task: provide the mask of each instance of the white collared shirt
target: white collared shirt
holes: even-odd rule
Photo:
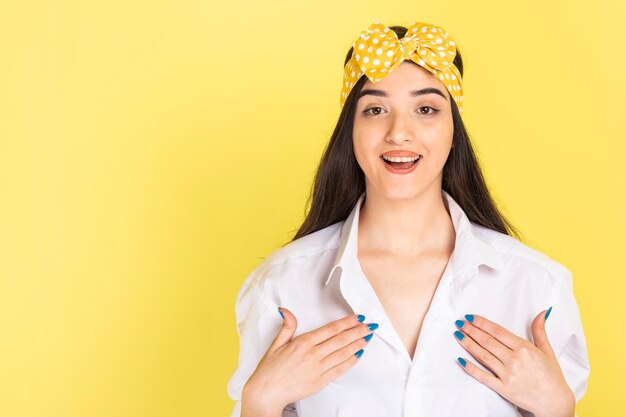
[[[367,323],[379,323],[359,362],[319,391],[286,407],[282,416],[317,417],[401,417],[444,417],[449,416],[484,417],[531,416],[464,371],[456,358],[462,357],[489,373],[491,373],[454,339],[455,321],[469,314],[475,313],[499,324],[515,334],[532,342],[531,322],[540,311],[554,306],[546,323],[546,332],[568,384],[578,402],[585,393],[590,370],[585,337],[577,304],[573,293],[572,274],[566,267],[511,237],[471,222],[458,204],[446,191],[442,190],[456,233],[455,247],[423,321],[417,346],[412,360],[370,283],[363,273],[357,257],[358,219],[365,192],[360,197],[347,219],[298,239],[274,251],[248,276],[238,293],[235,307],[240,346],[238,365],[227,384],[228,396],[236,402],[230,417],[240,417],[242,388],[281,329],[282,319],[277,308],[284,305],[297,317],[298,325],[294,337],[351,314],[363,314]]]

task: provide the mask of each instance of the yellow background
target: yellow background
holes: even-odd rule
[[[235,295],[247,274],[266,256],[290,238],[303,220],[305,203],[318,160],[338,118],[343,59],[354,38],[377,18],[387,25],[426,21],[443,26],[457,42],[465,61],[464,116],[490,186],[503,211],[525,233],[526,243],[571,268],[590,353],[591,369],[588,392],[576,409],[579,416],[623,415],[626,404],[623,388],[626,303],[624,143],[626,4],[622,1],[426,2],[334,1],[300,2],[114,1],[4,1],[0,3],[0,380],[0,414],[4,417],[228,416],[233,408],[225,386],[236,365],[238,348],[234,311]]]

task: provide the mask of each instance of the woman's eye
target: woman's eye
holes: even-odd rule
[[[418,108],[418,112],[423,115],[432,115],[440,111],[430,106],[423,106]],[[376,106],[363,111],[364,114],[369,115],[376,115],[381,113],[370,113],[370,111],[378,109],[378,110],[382,109],[382,107]],[[427,112],[425,113],[420,110],[423,109],[428,109],[433,111]]]
[[[430,106],[423,106],[418,109],[431,109],[432,111],[433,112],[425,113],[420,112],[420,114],[429,115],[435,114],[435,113],[439,112],[439,110],[434,108]]]
[[[362,112],[365,114],[374,114],[369,112],[372,110],[377,109],[381,109],[381,107],[372,107]]]

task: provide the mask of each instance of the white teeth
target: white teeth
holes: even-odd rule
[[[391,162],[410,162],[418,160],[420,158],[419,154],[417,157],[391,157],[393,156],[386,157],[388,156],[383,156],[383,160],[384,159]]]

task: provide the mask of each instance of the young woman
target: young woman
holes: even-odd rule
[[[340,118],[320,164],[313,187],[311,209],[293,240],[267,257],[246,279],[237,296],[236,315],[240,344],[239,364],[228,383],[228,395],[236,401],[232,416],[254,417],[407,416],[498,416],[575,417],[575,404],[585,393],[590,370],[584,333],[572,285],[572,274],[567,268],[509,235],[513,228],[502,216],[490,196],[461,117],[463,63],[455,43],[442,28],[425,22],[387,28],[376,20],[355,42],[346,56]]]

